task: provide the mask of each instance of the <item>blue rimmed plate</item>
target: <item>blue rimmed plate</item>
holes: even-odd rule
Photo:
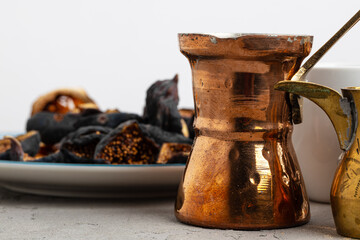
[[[17,162],[0,160],[0,186],[10,190],[25,193],[55,196],[70,197],[120,198],[147,197],[156,197],[175,196],[176,194],[178,185],[182,177],[185,166],[184,164],[171,164],[165,165],[161,164],[151,165],[104,165],[82,164],[30,163],[32,162]]]

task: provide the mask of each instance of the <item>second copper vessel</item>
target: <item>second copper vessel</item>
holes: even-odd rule
[[[359,120],[360,106],[360,87],[348,87],[342,89],[342,95],[330,88],[314,83],[299,81],[282,81],[275,85],[276,89],[298,94],[307,98],[315,103],[324,110],[331,121],[336,131],[340,147],[344,152],[340,156],[341,160],[335,174],[330,194],[332,210],[337,232],[342,235],[355,238],[360,238],[360,143],[359,139],[360,133],[360,124]]]
[[[289,79],[298,69],[303,59],[310,53],[313,37],[307,36],[273,35],[259,34],[179,34],[180,49],[190,62],[193,80],[193,90],[196,114],[195,125],[196,137],[178,193],[175,209],[175,215],[181,222],[206,227],[240,229],[263,229],[289,227],[303,224],[309,221],[310,216],[308,200],[302,176],[291,141],[292,128],[291,109],[287,93],[273,90],[273,86],[279,81]]]

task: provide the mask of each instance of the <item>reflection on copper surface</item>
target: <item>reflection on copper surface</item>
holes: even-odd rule
[[[179,36],[181,52],[189,59],[192,70],[194,99],[196,116],[195,123],[196,137],[179,190],[175,208],[175,215],[182,222],[207,227],[245,229],[258,229],[287,227],[306,223],[310,217],[304,185],[291,141],[292,126],[291,121],[291,111],[285,93],[273,90],[274,84],[283,79],[288,79],[300,65],[303,58],[309,53],[311,46],[311,37],[249,35],[227,39],[220,38],[212,41],[213,36],[197,34],[184,34]]]
[[[259,197],[263,197],[268,200],[272,199],[271,198],[265,196],[270,196],[271,192],[271,177],[272,177],[270,169],[268,160],[264,158],[263,154],[264,148],[264,146],[260,144],[256,144],[255,146],[255,150],[256,168],[259,175],[259,183],[257,186],[257,190]],[[252,179],[249,180],[252,181]]]

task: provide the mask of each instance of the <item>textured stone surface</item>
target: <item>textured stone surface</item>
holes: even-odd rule
[[[128,240],[151,239],[176,240],[185,239],[227,240],[240,239],[336,239],[341,238],[336,232],[332,217],[330,205],[311,202],[311,210],[312,218],[309,224],[295,228],[259,231],[243,231],[208,229],[185,225],[177,221],[173,213],[173,199],[78,199],[38,196],[15,193],[0,188],[0,239],[124,239]]]

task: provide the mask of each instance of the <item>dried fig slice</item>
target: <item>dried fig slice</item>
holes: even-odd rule
[[[10,149],[10,147],[11,141],[8,139],[1,139],[0,142],[0,153],[2,153],[9,149]]]
[[[40,142],[40,146],[39,151],[34,157],[34,159],[36,159],[44,157],[52,154],[58,152],[60,147],[59,144],[49,145],[44,144],[46,143]]]
[[[20,141],[15,138],[11,136],[5,136],[4,139],[10,142],[9,147],[8,149],[1,153],[0,154],[0,159],[3,160],[22,161],[24,156],[24,154]]]
[[[94,159],[103,159],[108,161],[112,164],[148,164],[155,163],[159,150],[159,146],[150,138],[145,135],[136,120],[130,120],[121,124],[102,139],[98,144],[95,151]]]
[[[191,145],[190,144],[170,143],[164,143],[162,146],[156,163],[162,164],[175,163],[186,163],[187,160],[191,149]]]
[[[112,130],[111,129],[99,126],[90,126],[81,128],[76,131],[69,134],[62,140],[60,144],[50,145],[41,144],[41,150],[36,156],[32,157],[24,153],[23,161],[36,162],[63,163],[91,164],[106,164],[110,163],[101,159],[96,160],[92,158],[94,153],[95,147],[102,137]]]
[[[143,115],[144,121],[149,124],[160,127],[166,131],[173,132],[182,133],[181,117],[178,111],[177,106],[179,101],[177,85],[178,81],[178,76],[176,75],[172,80],[168,80],[158,81],[151,85],[147,91],[146,102]]]
[[[39,152],[41,139],[40,135],[38,131],[30,131],[22,135],[16,136],[16,139],[20,141],[23,151],[30,156],[34,156]]]
[[[40,143],[41,139],[40,138],[40,134],[36,131],[31,131],[24,134],[16,136],[15,139],[19,141],[24,152],[31,156],[35,156],[38,152],[40,147]],[[2,153],[6,151],[11,148],[11,144],[12,144],[11,138],[8,137],[0,140],[0,153]]]
[[[40,112],[45,111],[63,114],[73,111],[77,111],[78,108],[98,108],[96,104],[87,94],[84,89],[78,88],[66,88],[62,89],[58,89],[50,92],[40,97],[33,103],[31,115],[32,116]]]
[[[93,158],[96,146],[102,138],[113,129],[105,127],[97,126],[89,126],[80,128],[74,132],[72,132],[62,139],[60,145],[60,150],[66,149],[70,155],[75,155],[82,158],[92,159]]]
[[[38,113],[30,118],[27,122],[27,131],[34,130],[39,131],[42,141],[47,145],[52,145],[60,142],[63,137],[81,127],[88,126],[100,126],[114,128],[118,126],[121,123],[131,119],[138,119],[140,122],[141,118],[137,114],[124,113],[111,113],[107,114],[92,110],[89,110],[79,114],[73,113],[62,114],[47,112],[42,112]]]

